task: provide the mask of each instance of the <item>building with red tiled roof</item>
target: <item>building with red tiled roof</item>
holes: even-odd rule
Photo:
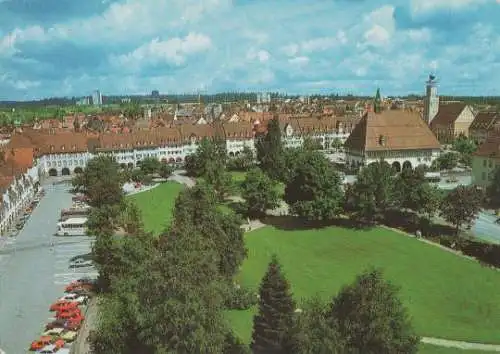
[[[414,168],[420,165],[430,166],[439,155],[441,146],[437,139],[418,113],[400,110],[387,110],[379,113],[367,112],[356,126],[344,144],[346,151],[346,161],[349,166],[355,168],[383,159],[389,163],[398,171],[405,167]]]
[[[496,132],[489,135],[483,143],[473,155],[472,158],[472,180],[474,184],[482,187],[486,187],[490,184],[494,170],[500,166],[500,132]]]
[[[469,136],[469,129],[475,117],[474,111],[473,111],[471,106],[461,102],[453,102],[451,103],[441,103],[439,106],[438,112],[430,124],[431,129],[440,142],[445,144],[449,144],[457,137],[461,135]]]
[[[482,144],[487,139],[490,134],[494,133],[495,127],[500,121],[500,113],[495,111],[485,111],[483,112],[479,112],[476,116],[469,128],[469,137],[475,140],[477,143]]]

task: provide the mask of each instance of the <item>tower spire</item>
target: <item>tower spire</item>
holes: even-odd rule
[[[382,109],[382,103],[380,91],[380,88],[377,88],[377,89],[374,101],[374,113],[380,113]]]

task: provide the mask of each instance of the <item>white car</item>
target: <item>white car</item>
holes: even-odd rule
[[[75,268],[92,267],[93,265],[93,264],[92,260],[88,260],[81,258],[77,258],[71,262],[69,267],[71,268]]]
[[[59,349],[54,345],[48,345],[41,349],[42,350],[37,351],[37,353],[42,354],[70,354],[70,349],[65,348],[61,348]]]
[[[88,299],[88,297],[87,296],[73,293],[69,293],[60,298],[59,300],[64,301],[76,302],[79,304],[83,304],[87,303]]]

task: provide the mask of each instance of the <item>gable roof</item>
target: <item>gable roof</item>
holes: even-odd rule
[[[490,111],[485,111],[483,112],[479,112],[476,116],[471,125],[468,129],[489,129],[498,121],[500,121],[500,115],[498,112]]]
[[[430,129],[417,112],[397,110],[386,110],[378,114],[373,112],[367,112],[356,126],[346,141],[344,145],[348,148],[359,151],[408,150],[429,149],[440,149],[440,144]]]
[[[492,158],[500,158],[500,134],[496,133],[498,134],[493,134],[489,136],[483,144],[479,146],[478,150],[473,154],[474,156]]]
[[[454,102],[452,103],[443,103],[439,105],[439,109],[434,119],[432,120],[431,125],[439,124],[442,125],[447,125],[455,122],[458,117],[467,106],[465,103],[459,102]]]

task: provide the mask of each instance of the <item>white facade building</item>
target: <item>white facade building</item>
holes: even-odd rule
[[[378,113],[369,112],[363,117],[345,143],[346,157],[346,163],[352,170],[383,159],[399,171],[403,168],[414,168],[420,165],[431,166],[433,161],[439,157],[441,146],[430,129],[417,113],[397,110],[391,110]]]

